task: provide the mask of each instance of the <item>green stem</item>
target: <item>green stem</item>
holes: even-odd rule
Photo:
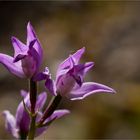
[[[19,140],[26,140],[27,138],[27,134],[22,132],[23,133],[19,132],[20,136]]]
[[[33,140],[35,135],[36,128],[35,124],[36,126],[36,115],[34,115],[32,116],[31,117],[30,130],[28,136],[28,140]]]
[[[31,108],[31,112],[30,119],[31,119],[29,131],[28,136],[28,140],[33,140],[35,136],[36,126],[36,118],[35,109],[37,94],[37,84],[38,83],[34,82],[31,78],[29,83],[31,84],[29,84],[30,92],[30,98]]]

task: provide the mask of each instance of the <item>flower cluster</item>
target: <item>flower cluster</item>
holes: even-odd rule
[[[3,114],[6,119],[6,127],[9,132],[16,138],[26,138],[28,134],[30,122],[30,117],[28,113],[25,109],[24,107],[24,103],[22,102],[18,105],[15,117],[8,111],[6,109],[3,113]],[[44,123],[43,124],[44,127],[40,127],[36,129],[36,133],[35,136],[40,136],[38,135],[42,134],[48,127],[47,123],[48,124],[54,120],[55,119],[57,119],[69,113],[69,111],[64,109],[59,109],[61,110],[55,110],[52,115],[45,119]],[[35,109],[37,112],[36,124],[37,123],[38,123],[43,114],[42,110],[45,103],[47,99],[47,95],[46,92],[41,92],[37,98],[37,100]],[[21,95],[24,99],[25,104],[27,108],[31,108],[30,107],[29,93],[27,91],[21,90]]]
[[[37,37],[33,28],[29,22],[27,26],[27,40],[26,44],[23,43],[15,37],[12,37],[12,43],[14,50],[14,56],[12,57],[8,55],[0,53],[0,63],[6,67],[9,72],[21,78],[26,78],[30,80],[30,90],[28,91],[21,90],[21,95],[23,99],[18,106],[15,117],[7,110],[3,111],[3,115],[6,121],[5,125],[7,130],[16,138],[24,139],[28,138],[29,139],[34,139],[34,137],[38,136],[44,132],[53,121],[69,113],[70,111],[65,109],[61,109],[57,110],[57,108],[60,102],[62,97],[66,97],[67,99],[74,100],[80,100],[92,94],[102,92],[111,93],[115,93],[115,90],[107,86],[98,83],[92,82],[84,82],[84,78],[87,72],[94,66],[94,62],[79,63],[81,58],[85,51],[85,47],[80,49],[73,54],[72,54],[66,59],[61,63],[59,65],[57,71],[55,80],[52,79],[48,68],[47,66],[43,72],[40,68],[41,67],[43,56],[43,51],[40,43]],[[37,92],[37,87],[36,83],[41,81],[44,80],[46,89],[50,92],[54,99],[50,103],[46,109],[44,106],[46,102],[47,97],[47,93],[43,92],[39,94]],[[43,107],[45,108],[44,111]]]

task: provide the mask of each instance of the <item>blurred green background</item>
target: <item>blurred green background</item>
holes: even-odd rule
[[[39,38],[44,50],[44,59],[42,69],[46,66],[49,66],[53,77],[55,76],[56,69],[59,63],[67,57],[71,53],[84,46],[86,47],[86,51],[82,61],[95,61],[95,66],[89,73],[86,78],[87,81],[95,81],[109,86],[113,88],[118,92],[114,95],[110,94],[95,94],[81,101],[71,101],[64,99],[59,108],[71,109],[71,114],[64,117],[54,122],[45,134],[35,139],[77,139],[112,138],[110,139],[127,138],[131,139],[140,138],[140,73],[140,13],[140,2],[102,2],[66,1],[22,2],[4,2],[0,1],[0,52],[13,55],[13,50],[10,38],[13,34],[24,42],[26,41],[26,26],[28,21],[31,21]],[[20,89],[26,89],[27,91],[28,84],[26,80],[20,79],[12,75],[0,64],[0,112],[6,109],[11,111],[11,113],[15,114],[17,105],[22,100],[19,93]],[[8,134],[4,127],[4,118],[0,114],[0,139],[10,139],[13,137]],[[43,82],[39,86],[39,92],[44,91]]]

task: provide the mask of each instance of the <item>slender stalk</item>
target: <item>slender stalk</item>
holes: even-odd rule
[[[17,140],[26,140],[27,138],[27,134],[26,134],[22,132],[23,133],[19,132],[20,136],[21,137]]]
[[[31,110],[31,117],[30,115],[31,119],[30,126],[28,136],[28,140],[33,140],[35,135],[36,127],[36,123],[35,125],[36,119],[35,109],[37,94],[37,83],[35,82],[31,79],[30,78],[29,86],[30,92],[30,96]]]
[[[35,113],[35,109],[37,94],[37,83],[35,82],[31,79],[30,79],[29,83],[30,97],[31,109],[31,113],[34,114]]]
[[[44,114],[39,123],[39,125],[43,124],[44,121],[49,117],[50,117],[55,110],[58,106],[62,98],[61,95],[58,95],[54,97],[50,103]]]
[[[35,125],[36,121],[36,115],[34,115],[31,117],[30,130],[28,136],[28,140],[33,140],[35,135],[36,127],[36,123]]]

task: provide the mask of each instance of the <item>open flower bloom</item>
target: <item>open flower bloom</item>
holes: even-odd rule
[[[80,59],[83,54],[85,50],[85,48],[82,48],[72,55],[71,55],[59,65],[56,76],[56,80],[55,81],[51,80],[51,77],[47,68],[46,68],[45,72],[38,74],[38,77],[37,75],[36,80],[41,80],[46,79],[46,80],[45,84],[47,89],[54,95],[61,94],[59,95],[64,96],[72,100],[75,100],[82,99],[92,94],[100,92],[115,93],[115,91],[111,88],[107,86],[98,83],[92,82],[84,82],[84,78],[87,72],[93,67],[94,63],[92,62],[87,62],[83,64],[79,64]]]
[[[19,77],[23,78],[25,77],[30,78],[35,75],[38,71],[42,61],[43,53],[39,40],[38,40],[34,30],[30,23],[30,21],[27,26],[27,40],[26,44],[24,44],[19,40],[15,37],[12,37],[12,42],[14,49],[14,57],[12,57],[8,55],[0,53],[0,63],[4,65],[11,73]]]
[[[30,117],[28,113],[27,112],[24,107],[23,102],[21,102],[18,107],[16,112],[16,116],[15,117],[8,111],[7,110],[3,112],[4,118],[5,116],[6,121],[5,126],[6,124],[6,128],[15,138],[19,138],[26,139],[26,138],[28,134],[30,122]],[[55,119],[57,119],[69,113],[69,111],[64,109],[60,109],[62,110],[55,110],[51,116],[47,118],[44,122],[44,127],[37,128],[36,131],[36,136],[38,136],[44,132],[48,127],[48,124],[46,127],[45,123],[46,124],[53,121]],[[38,95],[37,100],[35,109],[37,113],[36,123],[37,122],[39,122],[40,118],[41,118],[43,113],[41,112],[43,107],[45,103],[47,98],[47,94],[44,92]],[[30,108],[29,94],[25,91],[21,91],[22,96],[24,97],[24,101],[27,108]]]

